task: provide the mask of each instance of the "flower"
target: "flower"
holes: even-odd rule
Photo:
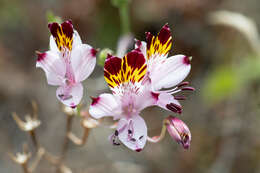
[[[151,86],[153,91],[159,95],[158,105],[164,108],[172,111],[176,113],[182,113],[182,108],[178,100],[182,100],[187,99],[183,96],[173,96],[171,95],[184,90],[189,90],[193,91],[195,89],[191,87],[185,87],[190,83],[186,82],[181,83],[186,77],[189,73],[191,68],[190,62],[192,58],[184,55],[177,55],[167,58],[172,45],[172,38],[170,29],[167,23],[162,28],[158,35],[155,37],[149,32],[146,33],[146,37],[147,43],[143,41],[136,40],[135,47],[139,49],[145,57],[147,65],[147,75],[151,81]],[[164,102],[168,100],[168,103]],[[168,89],[173,87],[173,89]]]
[[[191,139],[191,134],[189,129],[187,125],[181,120],[175,117],[171,116],[167,117],[165,122],[166,124],[167,129],[171,137],[178,143],[182,145],[184,149],[188,149],[190,145]]]
[[[104,75],[105,79],[109,86],[112,91],[112,94],[105,93],[96,98],[92,98],[92,103],[89,110],[90,115],[97,119],[107,116],[112,116],[114,120],[118,120],[117,128],[114,133],[110,136],[111,142],[115,145],[120,145],[119,141],[129,148],[138,152],[142,150],[146,142],[147,134],[147,127],[145,122],[141,116],[139,115],[141,110],[149,106],[156,104],[158,97],[157,95],[150,91],[151,87],[148,79],[144,78],[147,70],[147,66],[143,55],[138,48],[137,50],[132,51],[127,54],[122,58],[117,57],[109,55],[105,61],[104,70]]]
[[[71,20],[63,22],[62,24],[54,23],[50,23],[48,26],[50,30],[51,34],[50,39],[50,50],[46,52],[42,53],[37,52],[38,56],[36,66],[42,68],[45,72],[47,79],[49,85],[59,86],[56,92],[57,98],[64,104],[73,108],[77,106],[81,100],[83,95],[83,87],[81,83],[83,81],[91,74],[94,69],[96,62],[96,53],[97,51],[90,46],[86,44],[82,44],[81,38],[78,33],[73,27]]]

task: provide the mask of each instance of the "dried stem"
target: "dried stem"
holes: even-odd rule
[[[34,147],[38,150],[39,148],[39,144],[37,139],[35,130],[31,130],[33,131],[29,131],[29,133],[31,137]]]
[[[31,173],[28,168],[27,163],[27,162],[21,165],[23,169],[23,172],[26,173]]]
[[[63,146],[62,151],[61,159],[62,161],[65,157],[68,149],[69,139],[68,137],[67,137],[71,130],[72,126],[73,118],[75,116],[71,115],[67,115],[67,119],[66,130],[66,135],[65,137]]]
[[[84,127],[84,131],[83,135],[81,139],[79,138],[74,134],[72,132],[68,133],[68,138],[75,144],[81,146],[85,144],[87,140],[89,135],[90,129],[86,127]]]
[[[43,148],[39,148],[39,150],[37,152],[36,158],[35,159],[32,163],[29,169],[31,173],[32,172],[33,172],[39,164],[41,160],[45,153],[45,149]]]

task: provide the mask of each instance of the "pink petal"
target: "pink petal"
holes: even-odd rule
[[[57,98],[64,104],[73,108],[77,106],[80,102],[83,96],[83,87],[81,83],[78,83],[71,86],[72,85],[65,85],[61,86],[57,89],[56,94]]]
[[[36,67],[38,67],[42,68],[45,72],[47,79],[48,84],[53,85],[61,85],[65,82],[64,81],[66,70],[66,66],[64,60],[59,57],[58,54],[55,53],[51,51],[50,51],[43,53],[39,53],[36,65]]]
[[[90,115],[97,119],[107,116],[113,116],[120,115],[121,111],[121,108],[118,104],[115,98],[112,94],[108,94],[104,93],[106,94],[101,94],[100,96],[96,98],[92,98],[92,103],[90,106],[89,111]]]
[[[174,86],[178,84],[185,79],[188,74],[189,74],[191,67],[189,59],[189,57],[182,55],[177,55],[168,58],[163,62],[160,64],[156,64],[155,68],[152,68],[151,71],[150,76],[154,90],[159,90],[163,88],[169,88]]]
[[[134,101],[136,101],[135,106],[136,104],[136,109],[140,111],[146,108],[147,107],[154,105],[157,103],[159,94],[154,93],[149,90],[150,91],[145,91],[138,95],[138,98]]]
[[[93,72],[96,62],[96,51],[88,45],[84,44],[81,44],[72,50],[71,59],[71,63],[74,73],[76,82],[80,82],[84,80]]]
[[[157,105],[164,109],[169,110],[175,113],[180,113],[178,114],[182,113],[182,108],[179,102],[175,99],[174,98],[171,94],[167,93],[163,93],[159,94],[158,98]]]
[[[133,117],[127,120],[126,119],[122,119],[119,121],[117,129],[118,133],[119,140],[126,146],[130,149],[139,152],[143,149],[146,143],[147,135],[147,127],[145,122],[142,117],[141,117],[138,115],[134,115]]]
[[[175,117],[171,116],[170,116],[166,119],[168,120],[167,129],[172,138],[174,139],[186,149],[188,149],[190,145],[191,139],[191,134],[189,129],[187,125],[181,120]]]

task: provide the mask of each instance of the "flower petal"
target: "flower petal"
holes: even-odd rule
[[[96,62],[96,57],[95,59],[96,52],[97,51],[90,46],[86,44],[81,44],[74,49],[72,50],[71,57],[71,62],[74,73],[75,78],[76,82],[80,82],[84,80],[93,72]]]
[[[181,144],[184,148],[184,149],[188,149],[190,145],[191,139],[191,134],[189,129],[187,125],[181,120],[175,117],[171,116],[167,117],[168,122],[167,123],[167,129],[171,137],[177,141],[177,143]]]
[[[115,88],[117,88],[121,87],[121,84],[126,83],[131,83],[135,85],[136,85],[141,82],[145,75],[147,70],[147,67],[144,56],[140,51],[141,50],[133,50],[124,56],[122,59],[117,57],[113,57],[109,56],[106,60],[104,68],[104,76],[106,81],[112,90]]]
[[[38,58],[37,60],[36,67],[38,67],[42,68],[45,72],[47,79],[48,84],[53,85],[61,85],[65,82],[64,81],[66,70],[66,66],[64,60],[59,57],[58,54],[51,52],[53,51],[49,51],[47,52],[38,54]]]
[[[82,40],[81,40],[80,36],[76,30],[74,30],[73,37],[72,49],[73,49],[82,44]]]
[[[153,67],[150,72],[150,77],[152,81],[152,85],[154,90],[159,90],[163,88],[169,88],[174,86],[178,84],[185,79],[188,74],[189,74],[191,67],[189,57],[182,55],[177,55],[168,58],[160,64],[157,64],[154,69]]]
[[[159,94],[158,98],[157,105],[164,109],[172,111],[172,112],[181,114],[182,112],[182,108],[179,102],[175,99],[174,98],[171,94],[167,93],[162,93],[160,94]]]
[[[119,121],[117,129],[118,133],[119,140],[126,146],[130,149],[139,152],[143,149],[146,143],[147,135],[147,127],[145,122],[142,117],[138,116],[140,115],[136,115],[131,118],[132,119],[126,120],[127,119],[122,119]]]
[[[91,116],[97,119],[107,116],[115,116],[120,115],[121,111],[121,107],[120,106],[117,102],[115,97],[111,94],[110,94],[104,93],[106,94],[101,94],[100,96],[96,98],[92,98],[92,104],[90,105],[89,112]]]
[[[70,85],[65,85],[61,86],[57,89],[56,94],[57,98],[64,104],[73,108],[77,106],[80,102],[83,96],[83,87],[81,83],[77,83],[72,86]]]
[[[59,50],[56,44],[54,37],[51,35],[50,38],[50,44],[49,42],[50,50],[53,52],[59,52]]]
[[[172,38],[170,29],[167,23],[162,28],[159,33],[156,37],[154,36],[149,32],[146,33],[147,47],[147,59],[160,57],[161,56],[167,57],[172,45]]]
[[[68,21],[66,21],[61,24],[56,23],[56,22],[48,24],[49,29],[56,43],[58,49],[61,50],[65,48],[69,49],[70,51],[72,48],[73,36],[73,32],[74,32],[72,23],[69,19]]]

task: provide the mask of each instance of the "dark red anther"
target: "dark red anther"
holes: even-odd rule
[[[179,100],[185,100],[188,99],[184,96],[174,96],[174,99]]]
[[[185,87],[180,90],[184,91],[195,91],[195,88],[191,87]]]
[[[187,82],[184,82],[180,83],[177,87],[179,88],[185,86],[189,84],[189,82],[185,81]]]

